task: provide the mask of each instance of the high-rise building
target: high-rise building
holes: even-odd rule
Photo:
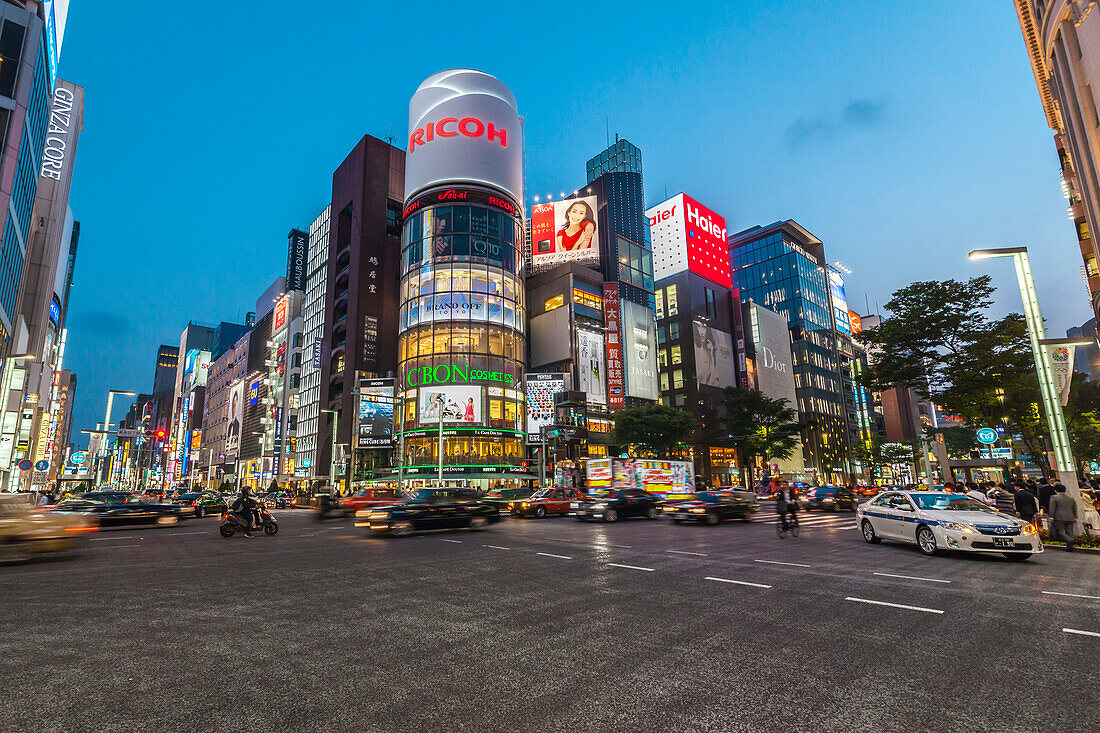
[[[201,441],[201,404],[205,391],[205,378],[210,359],[215,327],[190,321],[181,334],[171,409],[171,419],[168,431],[168,482],[173,483],[183,478],[190,469],[191,453],[196,454]],[[200,431],[200,435],[196,436],[195,431]]]
[[[331,433],[334,415],[338,421],[336,442],[343,448],[337,452],[351,455],[340,474],[346,476],[354,465],[364,478],[372,465],[389,463],[389,446],[355,450],[359,407],[357,400],[360,378],[393,378],[398,367],[398,291],[402,205],[404,192],[405,152],[371,136],[364,136],[334,172],[329,225],[329,251],[324,298],[324,346],[321,357],[319,410],[332,410],[319,419],[315,461],[309,469],[313,474],[328,475],[333,464]]]
[[[327,287],[330,221],[331,205],[326,207],[311,225],[307,255],[305,299],[303,304],[304,334],[302,377],[298,418],[297,448],[295,458],[295,477],[308,480],[312,476],[327,475],[318,462],[317,450],[320,409],[323,342],[325,333],[325,298]]]
[[[712,444],[724,438],[724,389],[739,384],[733,340],[736,316],[740,316],[740,302],[732,291],[725,219],[683,193],[647,210],[656,280],[657,362],[661,402],[692,414],[699,424],[694,447],[695,473],[711,483],[729,484],[736,476],[736,457],[732,450]]]
[[[231,478],[235,480],[237,459],[239,454],[241,419],[250,335],[247,331],[235,344],[214,358],[208,370],[207,387],[203,420],[200,471],[204,472],[205,482],[210,488],[217,489],[223,479]]]
[[[1072,338],[1089,338],[1093,341],[1087,346],[1077,346],[1074,352],[1074,370],[1086,375],[1094,382],[1100,382],[1100,349],[1097,345],[1096,339],[1097,335],[1097,318],[1092,318],[1081,326],[1067,329],[1066,336]]]
[[[17,320],[17,304],[31,232],[32,216],[40,176],[60,171],[66,153],[62,137],[51,132],[51,99],[54,95],[57,63],[64,29],[65,13],[58,17],[53,10],[56,3],[30,1],[0,3],[0,198],[6,221],[0,247],[0,342],[3,354],[25,349]],[[59,109],[58,120],[65,114]]]
[[[405,156],[404,223],[400,263],[401,294],[397,416],[405,475],[415,482],[445,478],[484,488],[497,484],[516,484],[524,474],[524,396],[522,388],[526,350],[526,318],[522,272],[523,136],[514,96],[502,82],[487,74],[466,68],[436,73],[421,84],[410,102],[409,145]],[[360,430],[360,438],[376,435],[385,425]],[[332,250],[339,257],[339,238]]]
[[[1069,214],[1074,223],[1083,263],[1082,270],[1095,313],[1100,314],[1100,249],[1097,244],[1096,231],[1100,224],[1100,94],[1096,90],[1100,85],[1100,9],[1096,2],[1084,0],[1015,0],[1016,10],[1048,124],[1053,131],[1062,171],[1064,193],[1069,201]]]
[[[846,483],[852,470],[850,436],[848,427],[849,413],[838,343],[838,324],[851,319],[845,306],[843,319],[834,320],[834,306],[822,242],[793,220],[785,220],[765,227],[757,226],[729,237],[731,265],[741,301],[756,303],[785,317],[790,331],[799,413],[812,424],[802,434],[803,456],[807,469],[816,473],[818,479]]]

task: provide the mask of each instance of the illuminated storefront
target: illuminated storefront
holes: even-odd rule
[[[410,105],[410,135],[406,161],[406,194],[402,240],[399,357],[396,421],[404,475],[413,481],[438,479],[440,431],[443,435],[443,480],[460,479],[482,488],[525,475],[523,442],[525,407],[522,388],[526,348],[526,311],[523,280],[522,163],[522,137],[513,96],[497,79],[477,71],[453,70],[432,76],[420,86]],[[441,87],[449,92],[439,103]]]

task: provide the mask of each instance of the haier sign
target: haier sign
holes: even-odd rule
[[[694,272],[726,288],[732,287],[726,225],[725,219],[685,194],[681,193],[647,211],[653,247],[654,276],[657,280],[686,271]]]

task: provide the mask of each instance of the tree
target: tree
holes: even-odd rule
[[[682,449],[689,439],[696,424],[694,419],[689,413],[659,404],[622,409],[614,415],[615,424],[614,437],[616,444],[621,447],[634,446],[636,450],[651,453],[660,458],[669,458]]]
[[[277,480],[273,478],[270,483],[268,487],[268,493],[270,493],[279,490],[279,486]]]
[[[876,477],[881,478],[881,468],[884,464],[882,450],[885,443],[879,435],[872,435],[867,439],[853,443],[853,457],[866,467],[871,483],[875,483]]]
[[[1045,456],[1045,420],[1038,405],[1039,389],[1025,321],[1018,313],[994,321],[983,312],[992,305],[995,289],[987,275],[964,282],[953,280],[918,282],[896,291],[885,307],[893,315],[874,328],[865,330],[860,337],[874,352],[873,362],[860,378],[865,387],[880,390],[896,387],[908,387],[973,425],[995,424],[1006,418],[1015,434],[1020,435],[1024,449],[1045,473],[1049,470]]]
[[[1073,372],[1070,394],[1064,412],[1074,457],[1078,464],[1086,464],[1091,461],[1100,459],[1100,385],[1087,379],[1084,374]]]
[[[913,466],[915,454],[913,446],[901,443],[887,443],[882,445],[881,457],[883,464],[891,466],[892,470],[895,470],[898,465],[904,464],[908,466]]]
[[[798,444],[800,433],[809,425],[799,421],[797,413],[784,398],[772,399],[758,389],[725,388],[724,401],[726,413],[724,420],[728,433],[726,440],[737,452],[739,465],[748,470],[748,487],[753,483],[751,460],[761,456],[765,460],[790,458]]]

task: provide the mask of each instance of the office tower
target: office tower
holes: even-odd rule
[[[298,416],[298,427],[295,476],[300,480],[329,474],[318,463],[317,450],[321,392],[321,370],[325,324],[324,320],[327,283],[331,206],[326,206],[310,226],[307,255],[305,298],[303,305],[304,335],[302,378]]]

